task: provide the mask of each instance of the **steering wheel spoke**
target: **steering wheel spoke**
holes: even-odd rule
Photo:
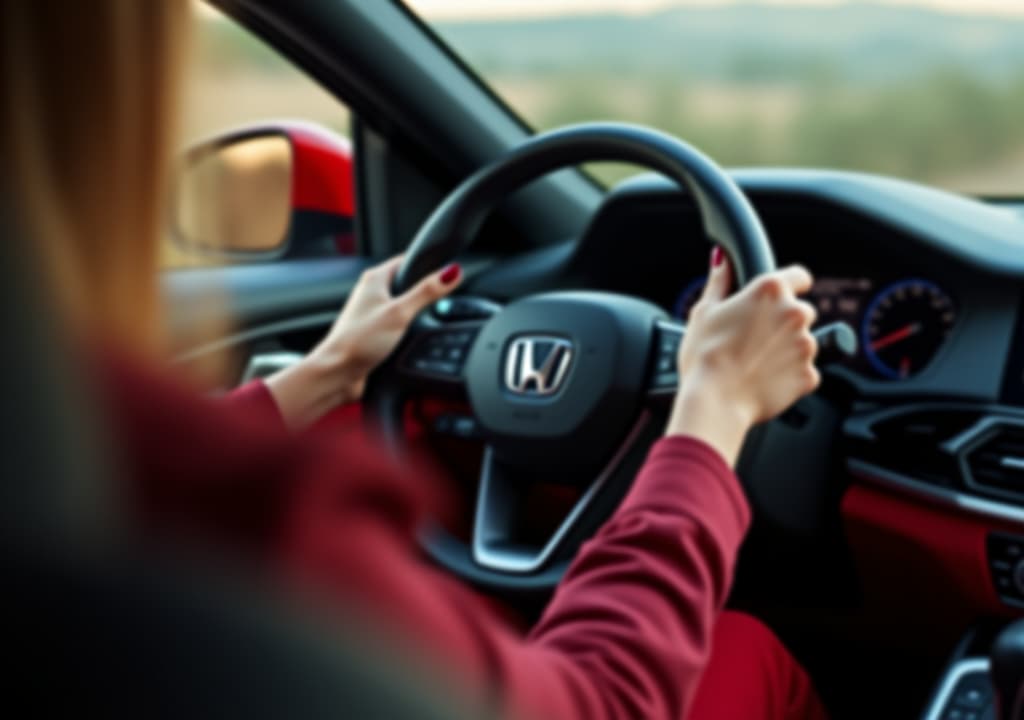
[[[583,525],[594,518],[589,517],[600,496],[611,485],[630,453],[635,451],[644,433],[649,429],[651,416],[646,410],[640,416],[617,450],[594,479],[586,483],[581,493],[547,538],[542,542],[523,540],[520,536],[525,517],[531,513],[525,501],[525,487],[530,483],[532,473],[502,461],[490,445],[485,450],[481,470],[479,487],[472,533],[472,558],[481,568],[507,574],[533,574],[550,565],[565,548],[570,539],[581,540],[588,530]]]

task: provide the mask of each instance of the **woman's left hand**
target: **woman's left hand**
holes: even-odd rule
[[[396,297],[391,294],[391,283],[404,257],[397,256],[364,272],[328,334],[314,350],[299,363],[268,378],[266,382],[288,426],[294,429],[305,428],[336,406],[360,400],[369,374],[394,351],[414,318],[426,307],[449,294],[458,286],[461,275],[460,265],[452,264],[426,277],[405,293]]]

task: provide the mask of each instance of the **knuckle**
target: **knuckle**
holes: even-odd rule
[[[798,339],[798,348],[802,357],[805,359],[813,358],[817,354],[818,348],[818,344],[816,339],[809,333],[805,333]]]
[[[804,371],[803,376],[804,393],[811,393],[819,387],[821,379],[820,374],[816,368],[812,366],[808,366]]]
[[[446,287],[437,279],[433,279],[426,283],[422,289],[423,297],[429,301],[432,301],[444,296],[446,293]]]
[[[411,305],[407,302],[394,302],[388,310],[388,316],[390,321],[395,324],[405,324],[409,322],[415,314]]]
[[[782,297],[784,290],[782,280],[776,275],[768,275],[756,281],[756,285],[755,292],[757,296],[765,300],[776,300]]]
[[[371,282],[376,278],[377,274],[376,272],[377,268],[375,267],[363,270],[360,274],[358,281],[359,284],[365,285]]]
[[[792,304],[785,307],[782,311],[782,319],[784,324],[789,328],[795,330],[801,329],[805,326],[807,319],[804,310],[798,304]]]
[[[814,305],[805,301],[800,301],[799,306],[803,313],[805,321],[808,326],[812,325],[817,321],[818,315],[818,311]]]
[[[700,353],[701,361],[701,365],[710,369],[716,369],[722,367],[726,359],[727,351],[719,344],[714,344],[706,348]]]

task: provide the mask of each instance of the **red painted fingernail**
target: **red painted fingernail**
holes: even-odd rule
[[[452,263],[445,267],[440,276],[440,279],[443,284],[451,284],[461,275],[461,266],[457,263]]]
[[[724,254],[721,247],[716,245],[713,249],[712,253],[711,258],[712,267],[718,267],[722,262],[724,258]]]

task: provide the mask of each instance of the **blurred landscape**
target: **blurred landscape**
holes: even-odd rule
[[[442,36],[533,126],[541,129],[583,120],[620,119],[652,125],[687,139],[724,164],[825,166],[892,174],[980,195],[1024,195],[1024,18],[970,15],[922,8],[857,2],[831,6],[740,4],[710,7],[675,7],[647,14],[601,14],[491,20],[442,21],[434,25]],[[596,171],[609,182],[630,171],[619,167],[601,167]]]
[[[208,6],[196,4],[196,31],[193,35],[191,63],[185,84],[185,109],[182,121],[182,135],[187,145],[234,127],[268,119],[292,118],[316,122],[344,135],[349,135],[349,114],[345,106],[276,51],[230,19]]]
[[[645,14],[571,14],[479,20],[440,20],[432,26],[531,126],[540,129],[583,120],[620,119],[652,125],[687,139],[724,164],[822,166],[886,173],[983,196],[1024,195],[1024,16],[988,15],[863,2],[819,6],[745,3],[713,6],[679,6]],[[189,142],[235,125],[273,117],[300,117],[348,134],[348,113],[340,103],[256,38],[210,9],[198,14],[194,70],[189,80],[185,135]],[[626,167],[600,166],[592,170],[609,183],[632,171]]]

